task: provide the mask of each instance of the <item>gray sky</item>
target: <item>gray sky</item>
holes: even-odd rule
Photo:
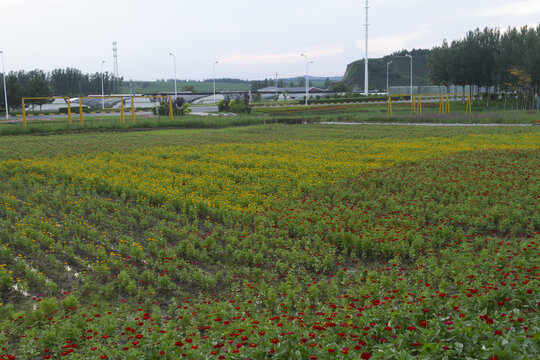
[[[282,77],[305,75],[305,59],[299,55],[304,52],[314,63],[310,65],[310,74],[317,76],[343,75],[347,64],[364,56],[365,0],[101,0],[0,0],[0,50],[4,51],[6,71],[74,67],[86,72],[100,71],[101,61],[105,59],[104,70],[113,71],[112,41],[117,40],[119,74],[126,79],[149,80],[173,77],[173,60],[169,53],[176,53],[177,79],[199,79],[212,78],[213,64],[217,59],[216,77],[231,77],[251,80],[274,76],[276,72]],[[445,39],[452,40],[464,37],[467,31],[487,26],[505,29],[509,26],[537,26],[540,21],[540,0],[370,0],[369,57],[379,57],[400,49],[429,48],[439,44]]]

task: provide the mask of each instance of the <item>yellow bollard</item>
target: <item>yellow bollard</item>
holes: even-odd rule
[[[22,100],[22,108],[23,122],[23,126],[26,130],[26,123],[27,125],[26,118],[26,114],[25,110],[24,97]]]
[[[79,98],[79,107],[80,121],[80,125],[83,126],[84,126],[83,114],[82,105],[82,100],[83,99]]]

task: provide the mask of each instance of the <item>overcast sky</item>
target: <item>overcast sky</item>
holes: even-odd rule
[[[125,79],[150,80],[173,77],[173,59],[168,53],[176,54],[177,79],[199,79],[212,78],[214,61],[219,61],[215,68],[217,77],[231,77],[251,80],[274,76],[276,72],[282,77],[305,75],[305,59],[299,55],[304,52],[314,63],[310,65],[310,74],[317,76],[343,75],[347,64],[364,56],[365,0],[85,0],[0,0],[0,48],[4,53],[6,71],[74,67],[86,72],[100,72],[101,61],[105,59],[104,70],[113,71],[112,41],[117,40],[119,75]],[[452,40],[464,37],[467,31],[487,26],[505,29],[509,26],[538,26],[540,19],[540,0],[369,0],[369,57],[379,57],[401,49],[428,48],[438,45],[445,39]]]

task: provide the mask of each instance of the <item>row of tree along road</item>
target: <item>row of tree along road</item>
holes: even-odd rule
[[[10,109],[21,109],[21,98],[30,97],[48,97],[60,94],[67,97],[85,96],[89,94],[101,94],[102,90],[102,76],[103,78],[103,89],[106,95],[114,92],[121,88],[122,78],[116,78],[107,72],[104,73],[84,74],[80,70],[72,68],[66,69],[56,69],[48,73],[41,70],[10,72],[6,77],[6,85],[8,96],[8,104]],[[43,99],[32,99],[24,102],[28,105],[40,105],[51,101]],[[0,107],[4,108],[3,88],[0,92],[2,99],[0,102]]]
[[[442,45],[432,49],[428,62],[430,78],[434,84],[447,86],[454,85],[462,86],[469,85],[475,85],[478,90],[483,89],[485,101],[489,104],[490,99],[497,98],[499,92],[504,91],[506,100],[511,93],[512,100],[517,100],[520,109],[537,109],[537,98],[540,87],[540,24],[535,28],[525,26],[519,29],[515,28],[509,28],[505,31],[492,28],[478,29],[468,32],[463,39],[453,41],[449,43],[445,40]],[[494,93],[488,94],[490,88],[495,89]]]

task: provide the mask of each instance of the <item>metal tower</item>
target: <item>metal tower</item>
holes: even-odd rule
[[[368,19],[368,11],[369,7],[368,4],[368,0],[366,0],[366,4],[365,8],[366,12],[365,35],[365,96],[368,96],[369,86],[369,80],[368,75],[369,77],[368,70],[368,26],[369,28]]]
[[[117,52],[118,50],[116,41],[113,41],[112,46],[113,44],[113,50],[114,66],[114,70],[113,77],[114,75],[113,84],[113,92],[116,92],[117,90],[118,80],[119,76],[118,71],[118,56]]]

